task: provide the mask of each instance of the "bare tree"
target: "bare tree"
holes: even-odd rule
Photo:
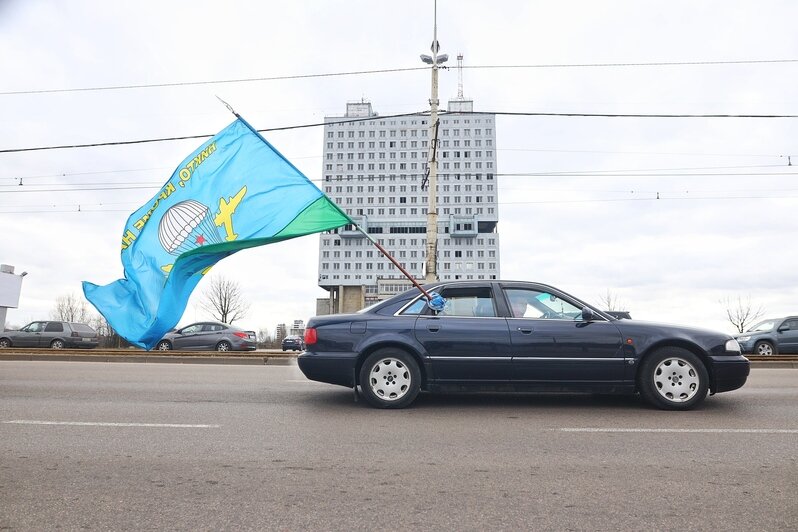
[[[59,296],[56,300],[56,304],[51,313],[51,318],[55,320],[70,322],[88,323],[89,319],[89,309],[85,300],[79,298],[72,293],[71,294]]]
[[[752,305],[749,295],[744,301],[739,295],[734,301],[730,296],[720,301],[725,305],[727,317],[730,323],[736,328],[739,333],[745,332],[753,323],[756,320],[764,314],[764,308],[760,305],[756,306]]]
[[[605,295],[599,296],[599,303],[604,307],[600,310],[609,311],[622,311],[627,309],[622,308],[627,305],[620,300],[619,296],[614,292],[607,288]]]
[[[236,320],[243,318],[249,310],[249,303],[245,301],[240,288],[237,282],[219,276],[211,278],[208,286],[203,292],[203,296],[200,302],[200,306],[218,320],[225,323],[231,324]]]

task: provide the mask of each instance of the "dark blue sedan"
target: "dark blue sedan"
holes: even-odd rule
[[[306,351],[298,357],[299,367],[309,379],[353,388],[359,386],[362,394],[371,405],[381,408],[400,408],[410,405],[420,392],[470,391],[638,393],[653,406],[671,410],[687,410],[701,403],[707,395],[741,388],[746,381],[751,366],[731,335],[698,329],[615,318],[555,288],[537,283],[497,281],[458,281],[426,285],[425,290],[438,292],[446,301],[442,310],[434,311],[416,288],[353,314],[314,317],[308,322],[305,335]]]

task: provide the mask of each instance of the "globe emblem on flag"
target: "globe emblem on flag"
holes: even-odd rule
[[[186,252],[204,245],[223,243],[208,207],[195,200],[187,200],[176,204],[168,209],[164,214],[159,223],[159,240],[164,249],[172,255],[178,256]]]

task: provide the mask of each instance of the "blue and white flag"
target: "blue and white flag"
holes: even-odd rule
[[[151,349],[181,318],[193,289],[214,263],[240,250],[336,228],[353,222],[346,214],[248,124],[240,117],[186,158],[156,195],[128,218],[121,240],[121,257],[125,277],[102,287],[85,281],[83,287],[85,295],[120,336],[140,347]]]

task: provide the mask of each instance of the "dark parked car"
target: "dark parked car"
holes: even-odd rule
[[[89,325],[78,323],[59,321],[35,321],[16,331],[8,331],[0,332],[0,348],[11,347],[49,347],[54,349],[71,348],[97,348],[99,339],[97,332]]]
[[[744,333],[736,336],[744,353],[752,353],[756,355],[772,355],[780,353],[798,353],[798,315],[784,318],[765,320],[755,325]]]
[[[205,350],[228,351],[235,350],[242,351],[253,350],[257,348],[255,331],[248,331],[226,324],[218,322],[198,322],[168,333],[156,345],[156,349],[164,351],[173,350]]]
[[[737,389],[746,382],[750,366],[734,337],[722,333],[615,318],[555,288],[537,283],[494,281],[461,281],[430,284],[425,289],[437,291],[447,301],[442,311],[433,311],[416,288],[351,315],[333,315],[310,318],[305,335],[306,351],[297,357],[299,366],[308,379],[350,387],[360,386],[363,395],[373,407],[398,408],[411,404],[420,391],[458,391],[473,390],[618,393],[640,393],[647,402],[664,409],[685,410],[700,404],[707,394]]]
[[[286,336],[282,341],[281,346],[283,351],[291,350],[294,351],[302,351],[305,347],[304,342],[302,338],[298,336]]]

